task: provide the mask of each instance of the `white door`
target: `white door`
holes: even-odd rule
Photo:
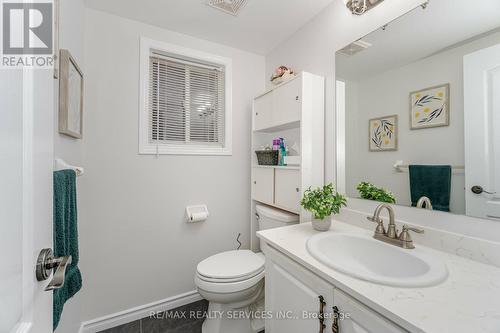
[[[334,317],[339,318],[337,323],[338,327],[337,332],[331,330],[335,333],[398,333],[407,332],[407,331],[371,310],[344,293],[335,288],[334,295],[335,312]]]
[[[270,167],[254,167],[252,171],[252,198],[257,201],[268,204],[274,204],[274,169]]]
[[[300,179],[300,170],[291,169],[275,169],[275,205],[283,209],[285,209],[295,213],[300,213],[301,190]]]
[[[274,250],[269,249],[265,251],[266,257],[266,268],[265,295],[266,311],[272,314],[272,318],[266,320],[265,333],[280,333],[331,332],[331,319],[333,295],[333,287],[323,280],[279,254],[273,254]],[[322,328],[319,316],[321,310],[325,314]]]
[[[467,215],[500,220],[500,44],[465,56],[464,61],[464,84],[465,140],[466,209]]]
[[[302,93],[302,76],[284,84],[275,90],[273,92],[273,125],[280,125],[298,121],[301,121]]]
[[[254,100],[254,112],[253,116],[254,122],[254,130],[258,131],[259,130],[270,127],[272,126],[273,108],[273,92],[271,91],[262,96],[259,97]]]
[[[42,248],[52,248],[52,180],[53,158],[53,107],[54,103],[52,70],[28,70],[0,69],[0,147],[0,263],[0,332],[47,333],[52,331],[52,292],[43,291],[47,282],[39,283],[35,277],[35,267],[38,254]]]

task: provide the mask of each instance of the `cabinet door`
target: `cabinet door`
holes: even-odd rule
[[[290,82],[285,84],[274,91],[273,120],[273,124],[278,125],[288,123],[300,120],[301,108],[301,101],[302,97],[301,93],[302,89],[302,79],[299,77]]]
[[[351,297],[336,288],[334,294],[334,303],[340,312],[339,329],[339,333],[378,333],[382,332],[387,333],[396,333],[407,332],[407,331],[370,309],[360,303]]]
[[[254,167],[252,173],[252,198],[263,203],[273,204],[274,200],[274,168],[264,168]]]
[[[273,120],[273,91],[255,99],[254,102],[254,115],[253,113],[254,121],[254,130],[259,130],[265,128],[271,127]]]
[[[270,253],[275,251],[267,247],[266,254],[266,272],[265,293],[266,313],[272,314],[272,318],[266,320],[265,333],[291,333],[330,332],[331,327],[333,287],[326,282],[280,254],[281,259],[275,257]],[[319,319],[320,309],[323,300],[324,322],[324,328],[320,327],[321,323]]]
[[[301,188],[300,181],[300,170],[276,169],[275,174],[275,204],[281,208],[289,210],[293,212],[299,213],[300,211]]]

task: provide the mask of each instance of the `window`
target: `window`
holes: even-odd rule
[[[227,155],[231,154],[231,61],[227,59],[176,46],[157,42],[147,39],[141,39],[141,96],[140,139],[139,152],[145,154],[188,154]]]

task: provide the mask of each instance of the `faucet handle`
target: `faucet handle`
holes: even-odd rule
[[[374,216],[368,216],[367,219],[368,220],[370,221],[378,224],[375,230],[375,234],[385,235],[386,232],[385,229],[383,222],[384,222],[383,219],[379,218],[377,218]]]
[[[421,234],[425,232],[423,231],[425,230],[416,228],[410,227],[406,226],[408,225],[403,225],[402,232],[406,232],[411,231]]]
[[[413,245],[413,241],[409,232],[410,231],[411,231],[422,234],[423,232],[424,234],[424,230],[415,228],[409,227],[406,225],[404,225],[401,234],[399,235],[399,239],[402,243],[402,247],[406,249],[413,249],[416,247]]]
[[[424,234],[424,230],[410,227],[406,226],[408,225],[403,225],[402,230],[402,231],[399,236],[399,240],[406,242],[412,242],[412,239],[410,235],[409,231],[411,231],[422,234],[423,232]]]

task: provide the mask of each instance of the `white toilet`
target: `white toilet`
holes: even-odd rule
[[[264,266],[265,262],[263,253],[255,253],[249,250],[237,250],[219,253],[204,260],[198,264],[195,282],[200,295],[209,301],[209,317],[204,321],[202,333],[227,333],[231,332],[246,333],[255,333],[264,330],[264,321],[260,318],[251,318],[248,313],[264,310]],[[281,227],[298,223],[299,219],[297,215],[262,205],[257,205],[256,210],[259,223],[259,230]]]

